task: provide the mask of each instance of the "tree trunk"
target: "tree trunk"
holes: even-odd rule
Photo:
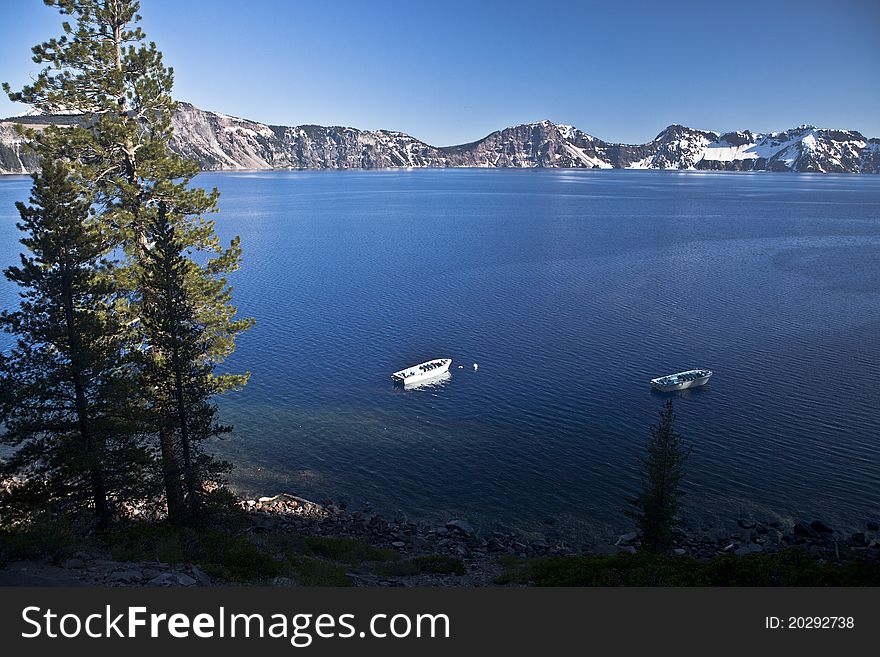
[[[170,520],[176,524],[184,523],[186,513],[185,503],[179,475],[177,448],[173,427],[167,426],[162,426],[159,431],[159,435],[161,451],[163,476],[166,490],[166,501]]]
[[[189,438],[189,431],[183,387],[182,376],[177,350],[175,349],[174,357],[175,367],[175,382],[178,419],[180,427],[181,445],[183,453],[185,485],[187,493],[187,501],[189,514],[194,518],[200,504],[196,487],[195,475],[193,471]]]
[[[195,477],[192,466],[188,419],[184,388],[183,375],[180,351],[181,341],[180,332],[181,318],[179,314],[180,310],[175,302],[177,296],[168,289],[166,298],[168,303],[165,309],[167,324],[171,333],[172,344],[171,353],[171,363],[174,375],[174,387],[176,411],[180,434],[180,442],[183,458],[185,487],[187,499],[187,509],[191,518],[195,518],[199,505]],[[165,283],[170,286],[183,285],[182,281],[176,281],[174,268],[171,261],[166,259]],[[166,216],[165,203],[160,203],[159,208],[160,217],[164,220]],[[166,252],[165,257],[169,258],[171,254]]]
[[[181,488],[178,451],[173,428],[163,425],[159,430],[159,436],[163,474],[169,518],[176,523],[183,522],[186,514],[185,502]],[[129,203],[129,210],[132,214],[135,233],[138,257],[142,263],[146,260],[149,247],[149,240],[146,229],[139,217],[140,203],[140,193],[138,200]],[[122,150],[126,177],[131,185],[139,187],[138,176],[133,146],[127,135]],[[122,46],[121,39],[122,23],[117,18],[114,22],[114,36],[117,70],[122,71]],[[125,93],[121,92],[118,99],[120,117],[127,118],[127,109]],[[154,350],[159,350],[155,345],[148,335],[147,338]],[[141,303],[146,303],[146,299],[141,299]]]
[[[82,373],[81,350],[80,338],[75,325],[75,315],[72,292],[69,280],[64,280],[62,292],[65,316],[66,331],[71,361],[71,376],[75,393],[75,406],[79,430],[88,471],[95,512],[100,526],[105,527],[109,524],[110,511],[104,474],[101,464],[102,450],[99,449],[90,424]]]

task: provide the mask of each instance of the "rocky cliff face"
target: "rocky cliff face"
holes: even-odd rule
[[[28,173],[36,167],[36,160],[32,153],[26,148],[24,140],[18,132],[14,124],[0,121],[0,174],[17,174]]]
[[[292,168],[313,169],[366,169],[400,167],[431,168],[462,167],[699,169],[722,170],[759,170],[812,172],[880,173],[880,139],[867,139],[858,132],[822,129],[806,125],[779,133],[755,134],[748,131],[722,134],[696,130],[680,125],[671,125],[650,142],[640,145],[616,144],[603,141],[576,128],[547,121],[521,125],[494,132],[477,142],[449,147],[434,147],[398,131],[362,131],[354,128],[307,125],[293,127],[271,126],[214,112],[203,111],[187,103],[180,103],[175,119],[175,135],[171,146],[183,155],[196,159],[203,170]],[[69,123],[77,118],[69,116],[26,116],[0,121],[0,173],[23,173],[32,171],[37,164],[13,124],[24,123],[34,127],[51,123]]]
[[[20,133],[18,128],[22,126],[39,130],[50,125],[70,125],[80,121],[80,117],[68,115],[47,116],[29,115],[0,121],[0,174],[25,174],[33,172],[37,167],[37,159],[32,151],[28,148],[26,140]]]

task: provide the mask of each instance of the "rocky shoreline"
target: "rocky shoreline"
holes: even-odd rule
[[[466,560],[506,554],[523,558],[585,554],[601,554],[634,553],[641,544],[638,532],[625,533],[606,543],[577,546],[553,539],[554,533],[539,539],[528,539],[515,532],[503,531],[479,532],[466,520],[454,518],[440,526],[403,520],[391,520],[375,513],[360,511],[349,512],[346,508],[333,504],[321,505],[292,495],[283,494],[241,502],[242,506],[257,520],[252,531],[292,530],[309,535],[355,538],[405,553],[449,554]],[[674,554],[702,559],[728,554],[742,555],[765,552],[772,553],[786,547],[803,546],[816,557],[840,559],[859,555],[880,556],[880,524],[868,520],[863,531],[847,533],[833,528],[820,519],[795,523],[790,528],[777,521],[764,522],[742,518],[737,520],[737,530],[705,528],[687,531],[681,536]]]
[[[452,518],[440,525],[387,518],[367,510],[349,511],[345,506],[332,503],[319,504],[291,494],[239,501],[250,523],[243,531],[248,534],[290,534],[335,539],[351,539],[410,558],[446,556],[462,562],[464,573],[426,573],[397,577],[383,577],[368,569],[353,568],[345,575],[354,586],[490,586],[503,570],[500,559],[507,556],[521,559],[574,555],[613,555],[636,552],[640,545],[639,533],[630,531],[604,543],[580,546],[568,544],[553,531],[540,538],[527,538],[513,531],[479,531],[463,518]],[[788,547],[801,546],[819,561],[838,562],[859,559],[880,559],[880,523],[868,521],[863,531],[841,532],[819,519],[786,526],[776,521],[765,522],[740,518],[735,530],[705,528],[683,532],[672,554],[704,561],[723,555],[771,554]],[[100,555],[79,552],[57,565],[38,561],[10,563],[0,573],[0,585],[111,586],[211,586],[228,584],[207,575],[198,564],[173,564],[156,561],[126,562],[107,560]],[[269,583],[276,586],[295,586],[296,582],[279,576]]]

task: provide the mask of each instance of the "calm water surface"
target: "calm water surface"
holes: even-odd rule
[[[854,527],[880,512],[880,176],[559,171],[450,170],[443,171],[202,173],[197,182],[222,190],[218,229],[224,239],[241,234],[246,257],[234,280],[240,312],[258,319],[227,366],[253,372],[246,390],[220,400],[223,418],[237,428],[216,450],[238,464],[233,483],[245,493],[294,492],[433,520],[461,514],[477,524],[537,528],[553,517],[558,531],[603,535],[628,526],[620,510],[638,486],[638,459],[664,397],[650,391],[650,377],[703,365],[717,372],[706,388],[674,394],[679,429],[693,447],[683,509],[692,524],[722,523],[745,515],[786,520],[816,517]],[[451,380],[435,387],[407,392],[391,387],[390,372],[440,355],[454,358]],[[0,264],[11,264],[18,251],[13,200],[27,198],[28,178],[1,178],[0,183]],[[15,290],[0,282],[0,308],[15,304]]]

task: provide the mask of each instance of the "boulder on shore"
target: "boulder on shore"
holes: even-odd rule
[[[616,545],[631,543],[635,541],[639,538],[639,534],[637,531],[633,531],[619,536]]]

